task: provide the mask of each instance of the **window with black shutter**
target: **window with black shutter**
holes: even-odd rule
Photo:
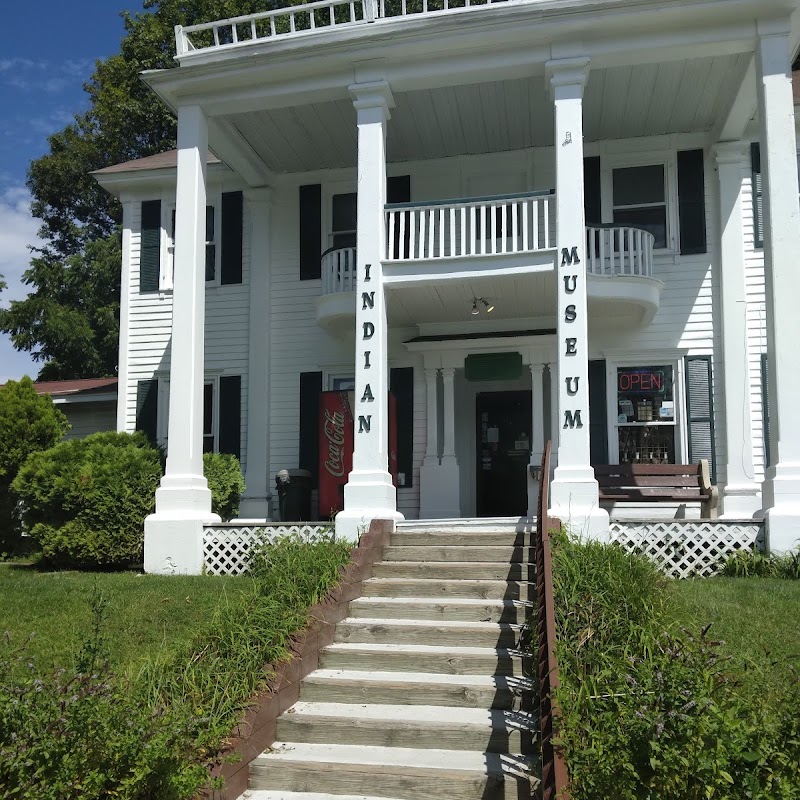
[[[299,451],[298,466],[302,469],[308,470],[312,475],[312,485],[316,488],[318,475],[319,449],[319,411],[320,395],[322,391],[322,372],[307,372],[300,374],[299,401]]]
[[[769,407],[768,368],[768,356],[764,352],[761,356],[761,389],[762,411],[762,428],[764,463],[765,469],[771,465],[770,442],[770,420]]]
[[[763,207],[760,145],[757,141],[751,144],[751,159],[752,177],[754,240],[755,247],[759,248],[763,247]]]
[[[396,409],[397,454],[398,487],[409,487],[413,485],[413,444],[414,400],[414,370],[412,366],[405,368],[391,368],[390,373],[390,391],[395,395]]]
[[[300,239],[300,280],[320,279],[321,275],[322,229],[321,184],[299,186],[299,217]]]
[[[144,433],[153,445],[157,446],[158,406],[158,379],[138,381],[137,386],[136,417],[135,429]]]
[[[221,250],[220,281],[222,285],[242,284],[243,197],[242,192],[229,192],[222,194],[221,207]]]
[[[716,482],[716,468],[712,371],[711,356],[686,356],[685,361],[688,443],[689,463],[696,463],[702,459],[708,459],[712,482]]]
[[[609,460],[608,451],[608,431],[607,408],[606,375],[606,360],[590,360],[588,376],[589,398],[590,434],[590,462],[593,466],[607,464]]]
[[[680,151],[677,155],[679,207],[680,251],[682,255],[707,253],[705,200],[704,161],[704,150],[698,149],[689,151]]]
[[[139,293],[154,292],[159,291],[159,286],[161,267],[161,200],[141,202],[141,232],[139,278]]]
[[[241,375],[224,375],[219,378],[219,393],[218,452],[223,453],[229,453],[241,459]]]

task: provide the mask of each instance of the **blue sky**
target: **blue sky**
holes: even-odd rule
[[[27,288],[19,281],[29,262],[28,246],[36,243],[38,224],[29,214],[30,197],[25,186],[28,163],[48,151],[47,136],[60,130],[70,122],[74,113],[85,110],[88,104],[82,85],[91,75],[95,61],[117,52],[124,30],[120,12],[124,9],[141,11],[141,0],[45,0],[44,4],[4,3],[3,26],[5,34],[0,52],[0,179],[0,272],[10,286],[0,296],[0,306],[25,296]],[[34,378],[39,368],[26,353],[17,352],[6,337],[0,333],[0,383],[30,373]]]

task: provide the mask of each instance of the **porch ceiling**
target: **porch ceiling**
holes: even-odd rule
[[[391,163],[548,146],[553,145],[553,106],[546,93],[543,76],[395,93],[396,106],[388,126],[388,158]],[[621,66],[591,71],[585,97],[584,126],[587,141],[629,138],[711,130],[731,102],[742,81],[750,58],[745,53],[631,66]],[[277,173],[302,172],[318,169],[356,166],[356,116],[351,102],[345,98],[312,104],[230,115],[227,119],[270,170]]]

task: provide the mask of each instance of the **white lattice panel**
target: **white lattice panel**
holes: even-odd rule
[[[729,556],[740,550],[763,547],[763,523],[756,521],[716,521],[698,520],[632,521],[612,520],[610,527],[612,539],[631,552],[644,554],[653,560],[662,572],[674,578],[708,577],[720,570]]]
[[[279,539],[292,534],[311,544],[332,531],[329,525],[302,524],[251,526],[253,525],[230,525],[205,526],[203,542],[205,570],[208,575],[240,575],[246,571],[251,551],[256,545],[273,543]]]

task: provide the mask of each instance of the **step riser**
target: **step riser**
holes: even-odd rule
[[[506,581],[442,581],[433,579],[423,580],[392,580],[373,578],[363,583],[363,595],[367,597],[407,597],[416,598],[421,597],[475,599],[498,599],[527,600],[535,597],[535,584],[529,583]]]
[[[442,776],[431,770],[431,775],[410,775],[404,772],[390,773],[371,767],[363,771],[350,769],[337,765],[322,764],[315,762],[301,763],[260,764],[258,759],[250,766],[250,789],[327,792],[337,794],[385,796],[405,800],[441,800],[446,797],[450,800],[517,800],[531,797],[530,781],[522,779],[495,780],[466,771],[464,777]]]
[[[320,667],[327,669],[351,669],[398,672],[429,672],[439,674],[485,675],[495,674],[522,677],[530,674],[530,669],[523,670],[522,657],[499,655],[493,653],[467,656],[462,655],[452,656],[440,654],[416,653],[411,656],[405,653],[359,652],[352,653],[325,649],[320,655]]]
[[[276,739],[286,742],[337,744],[345,741],[350,745],[396,747],[424,749],[468,750],[499,753],[505,752],[530,753],[534,743],[530,731],[523,734],[518,730],[493,730],[471,726],[438,726],[434,727],[405,725],[384,721],[369,722],[353,720],[340,721],[324,719],[300,721],[288,713],[278,719]]]
[[[390,545],[397,546],[482,546],[519,547],[529,544],[530,534],[513,532],[491,533],[468,533],[422,532],[416,533],[398,532],[390,536]]]
[[[447,686],[403,683],[399,685],[353,682],[333,681],[325,683],[310,682],[306,678],[301,687],[301,700],[308,701],[359,704],[369,703],[407,705],[430,705],[463,708],[517,710],[530,704],[520,696],[507,689]]]
[[[473,547],[424,546],[420,547],[410,546],[406,547],[389,545],[384,550],[383,559],[387,561],[457,561],[461,562],[470,561],[482,561],[512,563],[533,563],[534,555],[530,547],[499,547],[495,546]]]
[[[508,629],[492,631],[439,628],[431,626],[420,627],[388,625],[355,625],[341,622],[336,628],[335,641],[357,643],[458,646],[463,647],[514,647],[519,640],[520,630]]]
[[[441,620],[476,622],[480,621],[491,622],[506,622],[514,624],[524,624],[527,613],[532,613],[532,609],[516,605],[508,605],[500,607],[494,605],[462,606],[437,602],[405,603],[401,604],[374,602],[368,603],[355,600],[350,604],[349,613],[351,617],[403,619]]]
[[[441,562],[414,562],[413,567],[403,562],[379,562],[373,566],[373,576],[380,578],[429,578],[445,580],[518,580],[535,581],[535,568],[531,565],[483,562],[475,562],[464,564]]]

